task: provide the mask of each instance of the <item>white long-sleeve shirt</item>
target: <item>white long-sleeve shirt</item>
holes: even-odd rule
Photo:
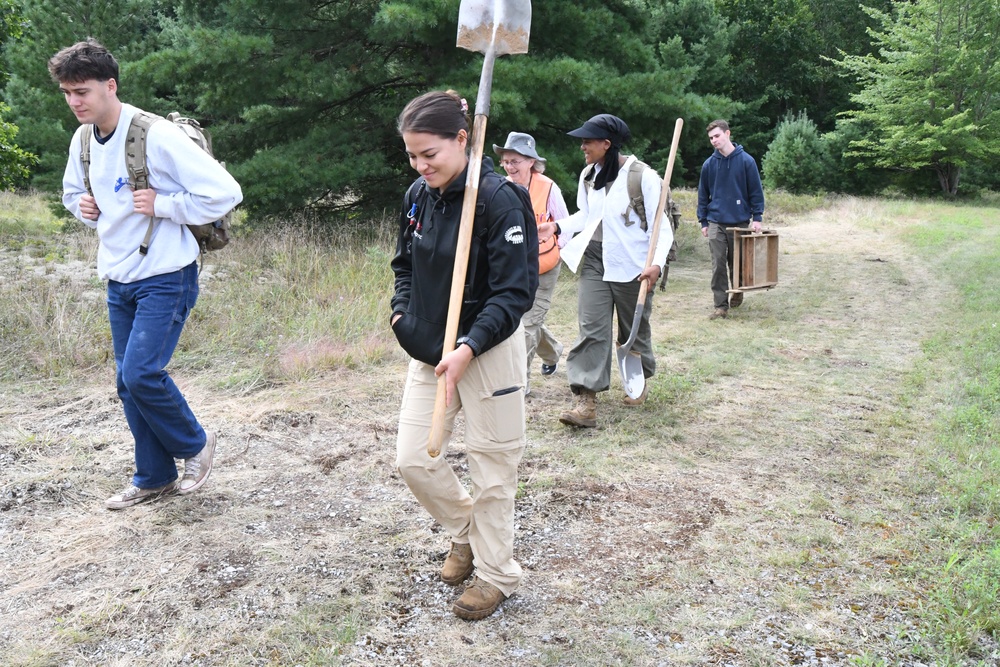
[[[156,192],[154,230],[146,256],[140,255],[139,248],[148,228],[149,217],[135,212],[125,157],[125,143],[130,123],[138,108],[123,103],[117,129],[104,145],[91,137],[90,183],[100,214],[97,221],[84,219],[80,212],[80,198],[87,194],[81,157],[81,134],[93,126],[81,126],[73,136],[63,182],[63,203],[74,216],[97,231],[99,242],[97,267],[100,278],[128,283],[178,270],[194,262],[200,252],[197,242],[185,225],[213,223],[242,201],[242,191],[235,179],[213,158],[206,153],[171,122],[163,121],[153,123],[147,135],[146,158],[150,188]]]
[[[643,232],[637,213],[629,210],[629,198],[627,190],[627,173],[636,156],[629,156],[620,169],[618,176],[607,191],[589,186],[585,183],[585,176],[590,170],[589,166],[581,172],[577,197],[578,211],[559,223],[562,236],[573,235],[561,250],[561,258],[572,271],[576,272],[587,246],[590,242],[598,225],[603,221],[602,230],[604,281],[625,282],[635,280],[644,269],[656,210],[658,206],[662,183],[654,170],[648,168],[642,172],[641,187],[649,228]],[[673,240],[672,228],[665,214],[662,218],[652,264],[663,266]]]

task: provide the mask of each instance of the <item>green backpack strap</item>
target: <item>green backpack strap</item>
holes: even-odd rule
[[[150,127],[162,118],[153,114],[140,111],[132,118],[126,137],[125,148],[125,160],[131,184],[134,190],[149,189],[149,174],[146,162],[146,153],[147,137]],[[154,219],[151,215],[146,233],[139,249],[141,255],[146,256],[154,227]]]
[[[628,224],[628,210],[634,210],[640,220],[640,226],[643,231],[647,231],[648,227],[644,201],[642,193],[641,181],[644,170],[650,168],[646,164],[636,159],[630,166],[627,175],[627,191],[629,198],[629,204],[626,210],[626,224]]]

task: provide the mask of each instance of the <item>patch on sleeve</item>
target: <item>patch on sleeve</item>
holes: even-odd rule
[[[507,242],[516,245],[524,242],[524,236],[523,229],[519,226],[508,228],[505,233],[505,238]]]

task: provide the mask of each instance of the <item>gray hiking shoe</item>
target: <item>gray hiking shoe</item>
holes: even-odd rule
[[[206,432],[207,438],[205,446],[197,455],[190,459],[186,459],[184,463],[184,473],[179,486],[179,493],[184,494],[191,493],[199,488],[207,481],[212,469],[216,444],[216,434],[212,432]]]
[[[152,500],[175,493],[177,490],[176,482],[170,482],[169,484],[155,488],[144,489],[137,487],[131,483],[122,491],[108,498],[105,502],[107,508],[113,510],[123,509],[140,503]]]

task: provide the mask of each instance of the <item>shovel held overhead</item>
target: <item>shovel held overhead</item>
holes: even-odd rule
[[[617,348],[616,352],[623,383],[626,394],[633,399],[639,398],[645,387],[645,381],[640,354],[630,351],[636,339],[645,304],[648,287],[647,281],[643,280],[639,292],[630,335],[626,343]],[[649,241],[649,248],[644,269],[651,265],[659,238],[661,222],[670,194],[670,182],[676,154],[683,125],[683,119],[678,118],[675,123],[674,131],[666,169],[664,174],[660,196]]]
[[[494,63],[498,55],[527,53],[530,32],[531,0],[462,0],[459,11],[457,46],[467,50],[484,53],[484,60],[475,109],[474,123],[470,143],[471,149],[452,279],[442,357],[454,351],[460,317],[479,186],[487,120],[489,115]],[[437,390],[427,451],[430,457],[437,457],[440,453],[444,437],[447,387],[445,373],[438,377]]]

